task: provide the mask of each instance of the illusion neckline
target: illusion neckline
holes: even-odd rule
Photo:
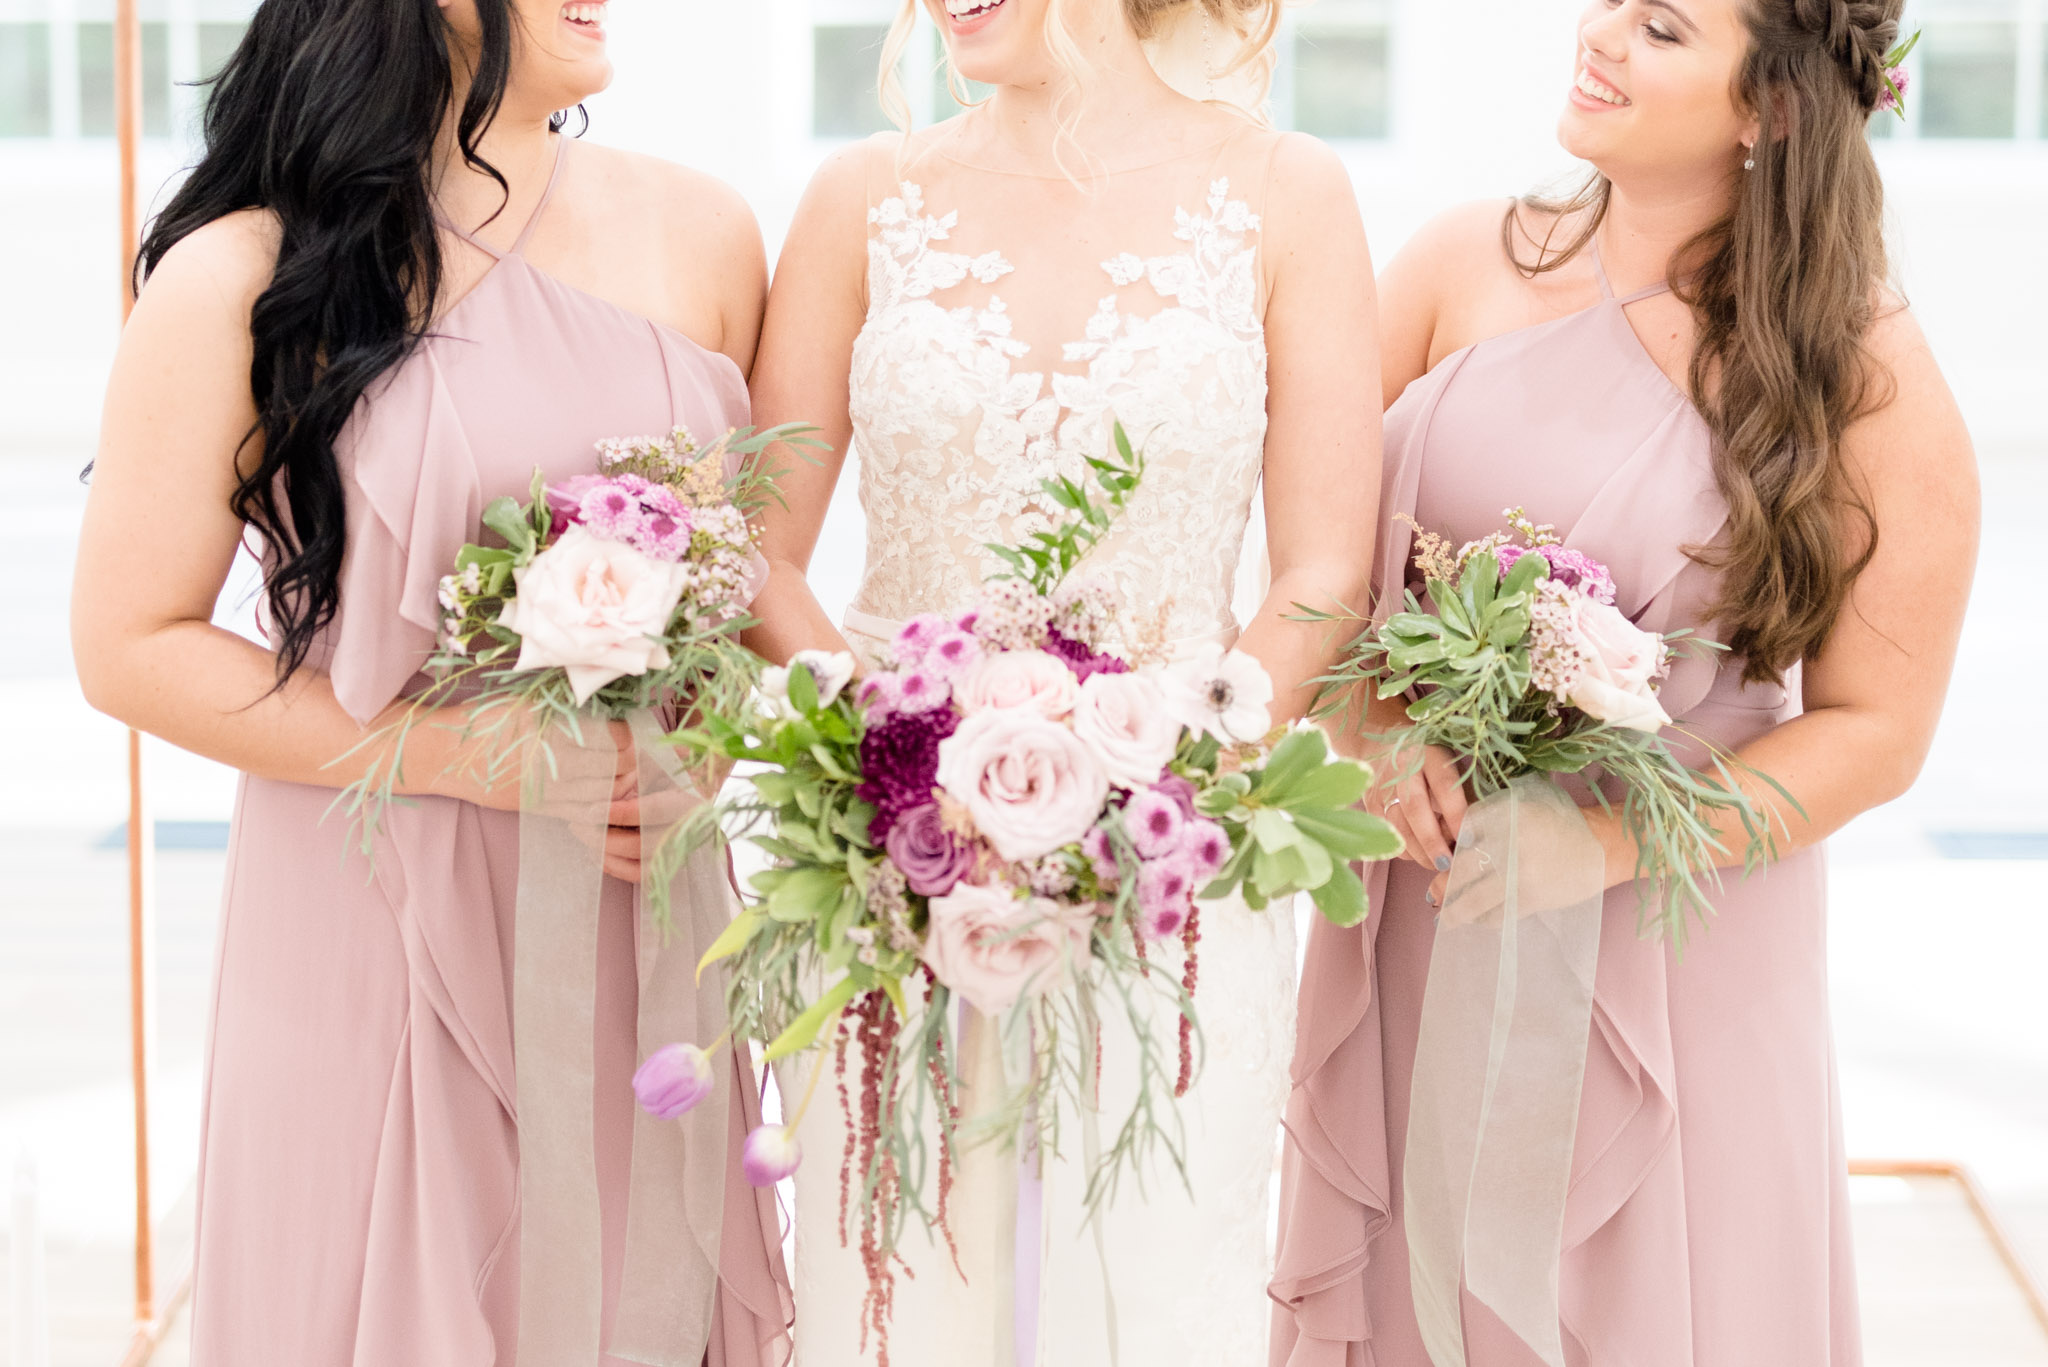
[[[1039,171],[988,165],[958,156],[937,137],[930,138],[920,147],[911,151],[925,151],[953,165],[972,172],[1016,179],[1053,182],[1078,181],[1083,185],[1114,180],[1206,156],[1213,157],[1250,130],[1250,125],[1242,129],[1229,129],[1212,142],[1178,151],[1142,163],[1093,174],[1071,176],[1058,171]]]

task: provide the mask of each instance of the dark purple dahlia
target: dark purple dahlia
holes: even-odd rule
[[[858,797],[877,808],[870,826],[870,839],[876,846],[885,842],[892,826],[904,813],[932,801],[940,745],[956,728],[959,720],[950,706],[919,713],[895,713],[868,731],[861,744],[862,783],[857,790]]]
[[[1130,672],[1128,663],[1112,655],[1095,651],[1086,644],[1054,629],[1048,631],[1044,650],[1069,666],[1078,679],[1084,682],[1095,674],[1121,674]]]

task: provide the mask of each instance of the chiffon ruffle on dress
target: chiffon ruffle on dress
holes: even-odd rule
[[[213,1367],[488,1367],[517,1361],[519,1136],[511,1022],[519,815],[423,797],[388,811],[373,861],[362,858],[346,817],[329,808],[351,774],[338,765],[332,788],[244,778],[232,827],[204,1105],[193,1311],[193,1359]],[[339,441],[350,534],[339,610],[312,657],[349,714],[365,724],[413,687],[436,642],[438,582],[494,497],[525,497],[536,465],[556,479],[591,471],[599,438],[664,433],[680,423],[706,438],[749,421],[745,383],[736,365],[678,333],[552,278],[523,257],[532,224],[415,352],[370,390]],[[607,1325],[618,1295],[634,1117],[638,937],[645,919],[632,886],[605,880],[599,932],[595,1109]],[[736,1155],[760,1108],[752,1080],[735,1068],[719,1283],[707,1360],[713,1367],[776,1367],[787,1359],[791,1307],[773,1198],[739,1180]]]
[[[1824,852],[1812,847],[1747,878],[1729,872],[1709,924],[1696,928],[1682,963],[1661,943],[1638,939],[1636,890],[1609,891],[1602,924],[1593,1020],[1564,1227],[1560,1294],[1566,1362],[1573,1367],[1850,1367],[1862,1361],[1826,972]],[[1385,599],[1415,580],[1405,512],[1458,545],[1500,529],[1514,505],[1614,571],[1622,611],[1648,631],[1694,628],[1711,640],[1716,577],[1684,553],[1719,536],[1728,514],[1712,475],[1710,434],[1696,408],[1649,357],[1626,310],[1662,287],[1617,300],[1600,271],[1602,302],[1589,310],[1483,342],[1447,357],[1389,410],[1375,592]],[[1306,957],[1284,1167],[1272,1367],[1431,1367],[1415,1322],[1402,1217],[1402,1166],[1412,1069],[1435,928],[1424,869],[1406,861],[1371,869],[1369,922],[1351,931],[1316,923]],[[1743,685],[1743,660],[1723,655],[1680,660],[1661,695],[1680,728],[1731,749],[1800,714],[1797,672],[1783,686]],[[1539,1359],[1466,1292],[1463,1315],[1470,1367],[1536,1367]]]

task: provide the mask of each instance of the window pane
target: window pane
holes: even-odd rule
[[[111,136],[115,133],[113,24],[104,22],[91,22],[78,24],[82,132],[88,136]],[[170,91],[167,24],[147,21],[142,26],[143,123],[145,136],[165,137],[170,135]]]
[[[199,68],[202,79],[210,81],[217,76],[240,43],[247,28],[246,23],[206,22],[198,25]]]
[[[51,133],[49,50],[50,40],[48,24],[37,23],[0,23],[0,137],[48,137]]]
[[[1928,26],[1919,49],[1924,89],[1909,92],[1921,100],[1920,135],[1937,138],[2012,138],[2016,128],[2018,28],[2013,24],[1946,22]]]
[[[1323,138],[1385,138],[1388,132],[1389,42],[1386,29],[1321,27],[1304,23],[1296,35],[1293,54],[1294,127]]]
[[[814,135],[823,138],[860,137],[889,126],[879,106],[877,75],[880,52],[888,32],[888,25],[861,24],[853,25],[818,25],[814,31]]]

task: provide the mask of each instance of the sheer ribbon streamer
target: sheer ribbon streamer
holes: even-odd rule
[[[718,1277],[731,1088],[723,1084],[680,1121],[660,1122],[635,1109],[625,1260],[610,1344],[602,1343],[603,1249],[594,1129],[598,929],[604,878],[601,858],[618,755],[608,726],[585,720],[578,735],[555,733],[528,758],[522,807],[515,954],[514,1037],[520,1155],[520,1270],[519,1363],[526,1367],[596,1363],[601,1352],[649,1367],[697,1367],[709,1341]],[[725,926],[730,909],[725,863],[715,850],[703,848],[688,859],[666,886],[671,922],[667,936],[656,925],[644,887],[635,896],[639,1060],[671,1040],[713,1040],[725,1031],[724,976],[714,969],[697,983],[697,958]],[[630,719],[643,815],[641,858],[651,870],[662,842],[700,801],[652,715],[640,712]]]
[[[1413,1298],[1422,1336],[1435,1367],[1466,1367],[1460,1283],[1551,1367],[1564,1367],[1559,1308],[1559,1265],[1565,1207],[1588,1047],[1605,880],[1603,852],[1572,800],[1545,778],[1525,779],[1475,805],[1466,817],[1432,954],[1418,1038],[1403,1178]]]

